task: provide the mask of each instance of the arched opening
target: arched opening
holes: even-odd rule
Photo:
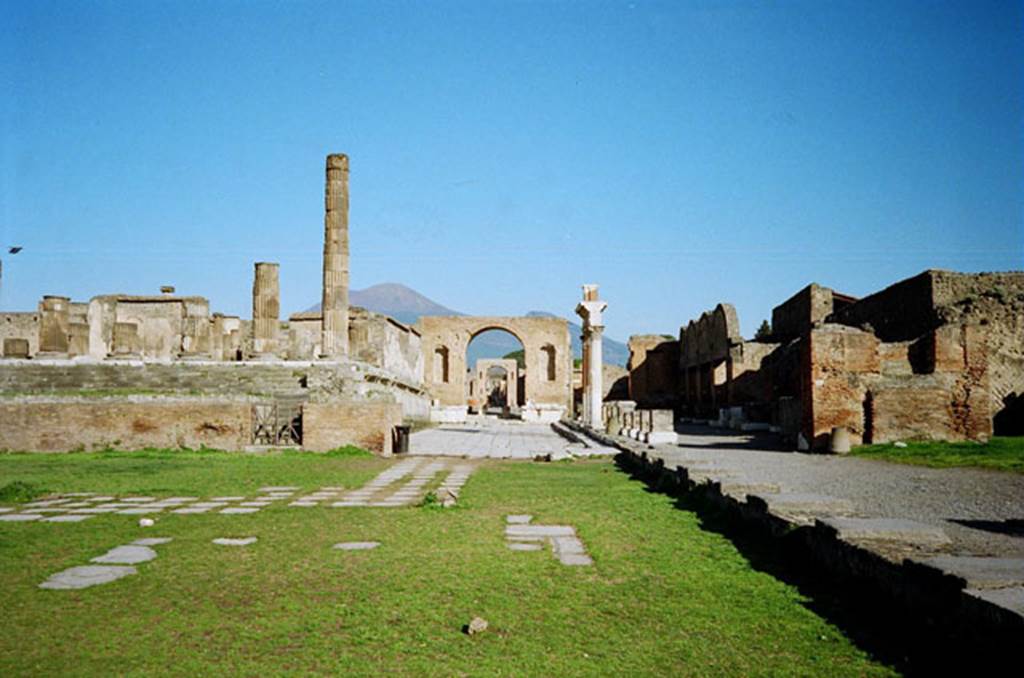
[[[544,356],[543,364],[545,365],[546,371],[546,377],[547,381],[555,381],[557,377],[557,370],[556,351],[555,347],[550,344],[546,344],[541,349]]]
[[[474,333],[466,347],[466,401],[470,413],[481,415],[518,418],[522,407],[526,401],[525,385],[526,363],[524,345],[517,335],[503,328],[487,327]]]
[[[1024,435],[1024,394],[1011,393],[1003,398],[1003,407],[995,415],[993,421],[993,430],[995,436],[1019,436]]]
[[[449,350],[446,346],[442,346],[435,349],[434,356],[433,367],[434,381],[440,383],[449,383]]]

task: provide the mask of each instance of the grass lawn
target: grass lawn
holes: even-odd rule
[[[932,442],[928,441],[908,442],[906,447],[898,447],[892,444],[885,444],[862,446],[853,449],[853,455],[896,462],[941,468],[946,467],[974,467],[1024,473],[1024,437],[995,437],[985,444],[970,442]]]
[[[697,515],[675,508],[670,497],[649,492],[606,460],[569,463],[492,462],[482,465],[465,484],[459,508],[293,508],[281,503],[252,515],[157,515],[157,526],[143,530],[132,515],[102,515],[82,523],[0,523],[0,675],[271,675],[275,674],[416,675],[875,675],[890,674],[809,608],[797,590],[751,567],[726,537],[701,529]],[[359,486],[391,462],[370,457],[149,452],[140,454],[0,455],[0,487],[16,481],[45,485],[49,490],[172,495],[252,494],[262,485],[298,485],[309,491],[324,485]],[[156,548],[158,559],[137,566],[140,574],[81,591],[49,591],[36,588],[48,576],[143,536],[170,536],[175,541]],[[559,564],[549,552],[511,552],[504,543],[504,517],[511,513],[533,513],[535,523],[574,525],[596,562],[593,567],[571,568]],[[335,542],[378,539],[383,545],[373,551],[345,552],[330,549]],[[213,546],[213,537],[258,535],[258,543],[245,548]],[[465,636],[460,627],[478,614],[491,624],[485,634]]]

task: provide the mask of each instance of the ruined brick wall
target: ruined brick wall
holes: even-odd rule
[[[816,323],[822,322],[833,310],[833,291],[828,288],[812,283],[772,310],[771,328],[773,341],[781,342],[791,340],[803,335]]]
[[[394,426],[402,423],[402,407],[396,403],[374,402],[369,403],[351,402],[334,402],[330,403],[307,403],[303,405],[303,450],[323,452],[353,444],[378,454],[388,455],[392,453],[392,439]]]
[[[637,402],[640,407],[649,408],[673,408],[678,398],[679,341],[660,335],[634,335],[629,338],[628,344],[630,355],[627,367],[629,371],[629,399]]]
[[[40,319],[38,313],[0,313],[0,352],[2,352],[3,339],[26,339],[29,344],[29,355],[35,355],[39,350],[39,333]]]
[[[864,431],[864,400],[871,382],[870,376],[880,374],[879,341],[873,334],[840,325],[826,325],[810,332],[804,350],[804,393],[810,396],[802,398],[805,411],[803,431],[811,446],[816,449],[827,448],[833,427],[846,427],[850,431],[853,444],[860,444]]]
[[[942,324],[933,302],[933,271],[925,271],[917,276],[901,281],[834,312],[827,318],[828,322],[861,328],[869,324],[880,339],[888,342],[914,339]]]
[[[810,333],[804,355],[804,435],[815,449],[827,449],[831,428],[842,426],[849,430],[854,444],[865,442],[881,443],[914,438],[945,440],[986,439],[992,434],[987,333],[985,326],[941,326],[917,342],[882,343],[872,334],[849,327],[828,324]]]
[[[0,449],[15,451],[38,451],[59,452],[108,448],[130,450],[152,447],[162,448],[203,447],[230,450],[240,450],[250,443],[251,404],[219,401],[151,401],[131,402],[123,400],[86,401],[71,399],[54,399],[49,401],[0,400],[0,422],[18,422],[17,426],[0,426]]]

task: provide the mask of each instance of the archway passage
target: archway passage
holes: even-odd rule
[[[424,316],[419,320],[425,369],[424,374],[425,387],[434,401],[431,416],[436,421],[456,422],[465,420],[470,407],[470,383],[476,368],[466,356],[474,339],[486,332],[498,330],[513,336],[522,347],[522,363],[515,370],[523,375],[517,382],[517,404],[525,421],[552,421],[562,418],[571,407],[571,350],[568,323],[565,319],[549,317]],[[480,407],[481,386],[473,386],[473,395]],[[448,369],[437,369],[438,364]]]

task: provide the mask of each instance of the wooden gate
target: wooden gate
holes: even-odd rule
[[[253,404],[252,412],[252,444],[263,446],[276,446],[293,447],[302,445],[302,399],[277,399],[271,402]]]

